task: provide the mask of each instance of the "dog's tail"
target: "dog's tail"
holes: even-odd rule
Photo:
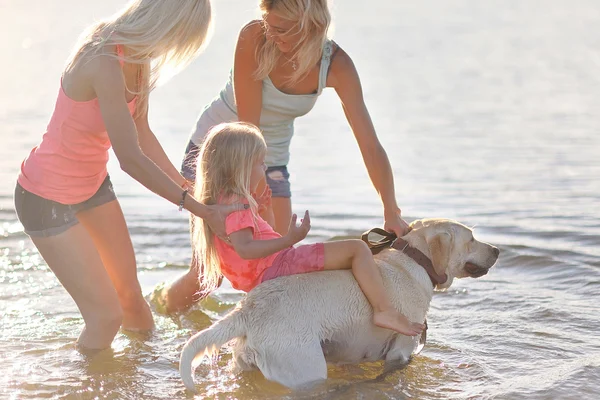
[[[195,393],[195,383],[193,377],[193,373],[196,366],[204,355],[212,355],[218,352],[219,348],[226,343],[235,338],[245,335],[246,330],[239,308],[236,308],[221,320],[210,327],[199,332],[190,338],[185,345],[181,353],[179,369],[181,378],[187,389]]]

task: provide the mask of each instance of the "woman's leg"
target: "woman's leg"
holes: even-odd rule
[[[93,241],[86,229],[81,224],[77,224],[66,231],[57,235],[48,237],[32,237],[33,242],[48,265],[74,300],[78,307],[85,322],[85,326],[78,339],[79,345],[86,349],[101,349],[109,347],[122,322],[122,311],[117,294],[104,266]]]
[[[351,269],[361,289],[367,298],[373,309],[374,314],[373,319],[374,324],[381,327],[394,330],[405,335],[414,336],[418,334],[424,329],[424,325],[411,322],[392,305],[385,291],[381,274],[366,243],[358,239],[324,242],[324,270]]]
[[[200,279],[202,275],[203,267],[201,263],[197,258],[195,252],[192,252],[191,264],[189,270],[167,286],[161,295],[166,306],[166,311],[169,313],[184,311],[206,296],[207,294],[201,291]],[[193,222],[193,218],[190,216],[190,233],[192,244],[194,239]]]
[[[262,193],[264,189],[264,185],[268,184],[272,192],[271,210],[266,212],[272,212],[274,224],[273,229],[281,235],[287,234],[292,214],[291,192],[288,169],[284,166],[279,167],[272,167],[268,168],[265,175],[266,180],[262,182],[257,189],[257,193]]]
[[[195,252],[192,252],[191,264],[189,270],[174,281],[170,283],[163,289],[159,295],[165,303],[166,313],[185,311],[204,296],[200,291],[201,287],[199,281],[202,271],[202,265],[196,257]],[[197,160],[200,150],[199,146],[190,141],[187,146],[181,169],[182,176],[187,180],[192,192],[195,184],[195,178]],[[194,218],[190,215],[189,223],[191,243],[193,248],[194,235],[193,224]]]
[[[81,211],[76,214],[81,224],[89,234],[100,256],[102,263],[116,290],[123,313],[123,328],[134,330],[148,330],[154,327],[153,318],[150,309],[143,296],[137,276],[137,269],[135,255],[127,226],[118,200],[114,200],[96,207]]]
[[[272,197],[272,210],[274,215],[274,219],[275,223],[274,230],[283,236],[283,235],[287,234],[289,227],[292,214],[292,209],[291,198],[279,197]]]
[[[199,280],[202,268],[193,251],[190,268],[187,272],[168,285],[163,291],[162,296],[166,306],[166,311],[169,313],[184,311],[201,299]]]

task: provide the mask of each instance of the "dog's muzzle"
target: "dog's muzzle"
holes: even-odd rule
[[[472,263],[467,262],[465,265],[464,270],[468,273],[470,277],[477,278],[486,275],[489,271],[490,268],[486,267],[482,267]]]

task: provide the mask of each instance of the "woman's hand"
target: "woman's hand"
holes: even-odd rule
[[[310,212],[306,211],[304,217],[301,221],[301,225],[299,226],[296,225],[297,215],[293,214],[291,219],[290,226],[288,232],[285,237],[289,240],[291,246],[299,242],[305,238],[310,230],[310,218],[309,213]]]
[[[206,206],[207,212],[203,219],[208,223],[210,227],[216,235],[225,241],[229,242],[225,227],[225,218],[231,213],[237,211],[241,211],[250,207],[246,204],[227,204],[225,205],[210,205]]]
[[[350,57],[342,49],[338,49],[335,58],[333,58],[327,82],[334,87],[341,100],[345,114],[355,136],[370,178],[383,203],[384,211],[384,229],[389,232],[394,232],[399,238],[410,231],[408,224],[402,220],[396,200],[393,172],[387,155],[378,138],[369,113],[364,101],[363,92],[358,73]]]
[[[401,218],[401,214],[400,209],[396,211],[386,212],[384,214],[384,228],[387,232],[391,232],[395,233],[397,237],[401,237],[407,234],[411,229],[407,223]]]
[[[271,205],[272,192],[268,184],[267,184],[262,194],[261,195],[257,195],[254,193],[252,194],[258,205],[258,210],[259,214],[265,212]]]

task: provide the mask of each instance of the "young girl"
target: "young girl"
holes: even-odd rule
[[[244,207],[240,205],[226,206],[206,206],[197,201],[182,187],[186,181],[171,163],[148,125],[148,95],[155,85],[164,66],[183,67],[195,57],[206,40],[211,21],[210,0],[133,0],[127,7],[111,18],[91,27],[68,62],[60,81],[60,87],[53,115],[40,144],[34,148],[22,164],[15,192],[15,207],[21,223],[50,268],[75,301],[85,321],[85,326],[78,340],[80,346],[87,349],[101,349],[109,346],[119,328],[143,330],[153,328],[153,320],[137,279],[135,255],[123,214],[107,173],[108,150],[112,146],[122,169],[136,180],[157,194],[202,218],[218,233],[224,233],[224,214]]]
[[[300,226],[296,226],[296,215],[292,216],[288,232],[283,236],[279,234],[257,213],[259,206],[252,194],[264,178],[267,147],[261,133],[255,126],[245,123],[225,123],[211,129],[201,149],[198,162],[195,195],[206,204],[230,204],[238,202],[245,202],[250,205],[249,209],[230,214],[226,220],[226,230],[229,242],[220,239],[205,221],[195,221],[195,231],[194,250],[198,258],[204,262],[203,284],[208,288],[215,288],[222,274],[228,279],[234,288],[248,292],[262,282],[281,276],[318,271],[351,268],[358,283],[373,308],[373,324],[411,336],[419,334],[425,326],[410,321],[393,307],[386,295],[381,276],[367,245],[360,240],[346,240],[291,247],[305,238],[310,228],[310,218],[307,210]]]
[[[292,211],[291,191],[287,166],[290,156],[290,145],[294,132],[295,119],[309,113],[325,88],[333,88],[341,102],[350,127],[359,147],[370,178],[382,202],[384,228],[400,237],[408,232],[408,226],[401,216],[401,212],[396,200],[393,173],[385,150],[379,141],[364,100],[360,79],[351,57],[336,43],[328,37],[331,15],[327,0],[258,0],[262,18],[248,22],[240,31],[235,51],[234,61],[229,80],[215,99],[203,109],[188,143],[181,174],[193,183],[199,149],[209,129],[220,123],[238,121],[252,123],[260,128],[268,147],[266,159],[266,182],[274,193],[269,209],[273,214],[275,231],[283,235],[287,232]],[[199,291],[197,276],[203,269],[193,256],[190,270],[170,285],[166,296],[167,310],[172,311],[184,309],[197,299],[193,294]]]

